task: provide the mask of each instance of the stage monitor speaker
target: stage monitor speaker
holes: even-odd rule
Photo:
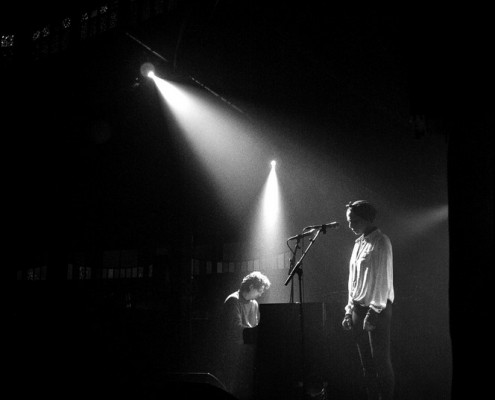
[[[225,386],[217,377],[210,373],[206,372],[169,372],[155,375],[153,379],[153,384],[147,388],[145,397],[147,400],[156,399],[162,400],[167,399],[188,400],[204,398],[212,398],[220,400],[238,400],[235,396],[227,392]]]
[[[201,383],[208,384],[212,386],[226,391],[225,385],[214,375],[210,373],[206,372],[176,372],[172,373],[167,373],[165,376],[165,380],[169,382],[197,383]]]

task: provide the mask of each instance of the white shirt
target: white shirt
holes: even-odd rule
[[[382,311],[386,306],[388,300],[394,302],[393,271],[393,259],[392,246],[389,238],[377,228],[366,236],[362,235],[356,239],[349,265],[349,273],[348,290],[349,296],[348,303],[345,308],[345,313],[352,313],[354,306],[354,301],[363,306],[368,306],[378,313]]]

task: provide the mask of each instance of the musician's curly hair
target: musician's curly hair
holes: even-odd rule
[[[258,289],[264,288],[265,290],[269,289],[271,284],[268,278],[259,271],[254,271],[244,277],[240,286],[240,291],[246,292],[250,290],[250,286],[253,285],[254,288],[260,290]]]

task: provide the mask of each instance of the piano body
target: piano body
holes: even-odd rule
[[[302,385],[303,379],[306,386],[316,384],[325,381],[328,353],[327,311],[325,303],[306,303],[302,305],[298,303],[260,303],[260,310],[261,319],[258,327],[245,329],[243,333],[245,345],[255,345],[254,372],[254,386],[259,399],[268,399],[279,398],[290,399]]]

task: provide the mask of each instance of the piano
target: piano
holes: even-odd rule
[[[297,303],[260,303],[260,324],[254,328],[246,328],[243,332],[244,344],[249,345],[256,345],[254,361],[255,383],[257,398],[264,399],[282,398],[289,399],[294,395],[296,387],[303,382],[323,382],[327,365],[328,346],[327,312],[325,303],[304,303],[302,309],[303,331],[301,327],[301,305]]]
[[[288,334],[294,339],[300,339],[301,331],[301,311],[304,324],[304,336],[308,334],[315,335],[315,330],[320,333],[325,328],[326,322],[326,303],[307,303],[303,304],[302,311],[299,303],[263,303],[259,304],[261,317],[259,325],[254,328],[245,328],[243,332],[244,344],[257,344],[259,332],[261,332],[261,340],[264,341],[274,339],[280,334]]]

